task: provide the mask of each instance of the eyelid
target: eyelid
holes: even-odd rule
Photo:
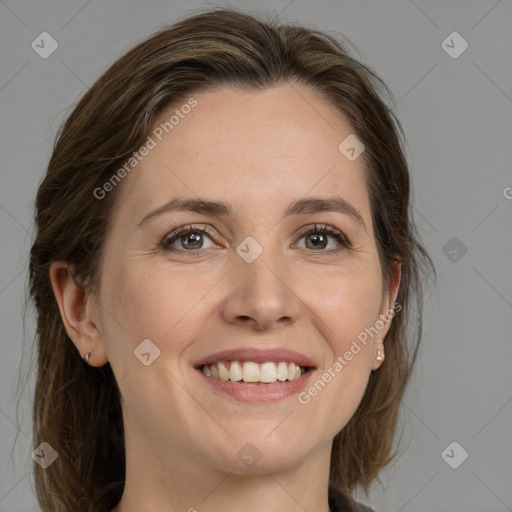
[[[328,234],[332,236],[338,236],[349,246],[353,246],[348,236],[344,232],[339,229],[327,224],[317,223],[312,224],[314,225],[307,226],[303,228],[295,235],[301,238],[306,235],[312,232],[320,232],[324,231]]]
[[[188,232],[193,232],[206,233],[214,241],[218,241],[217,235],[211,230],[209,225],[204,225],[189,224],[175,228],[170,228],[170,230],[164,237],[161,242],[161,244],[165,249],[165,245],[171,240],[175,238],[177,239],[181,236],[190,233]],[[194,251],[185,251],[192,254]]]

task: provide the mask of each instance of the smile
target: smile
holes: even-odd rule
[[[292,381],[301,377],[309,369],[292,362],[286,362],[282,361],[278,362],[264,362],[259,364],[252,361],[238,362],[240,361],[221,361],[211,364],[206,364],[201,367],[203,374],[212,378],[224,381],[251,383],[260,383],[271,384],[271,383]]]
[[[210,398],[218,397],[223,399],[227,396],[240,402],[259,403],[276,401],[295,395],[306,388],[317,368],[315,361],[302,353],[282,347],[267,348],[245,347],[239,347],[207,355],[191,363],[198,377],[213,393]]]

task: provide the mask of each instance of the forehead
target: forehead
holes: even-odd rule
[[[226,87],[191,95],[193,102],[189,98],[166,108],[155,121],[153,131],[150,135],[155,145],[123,181],[119,206],[129,216],[139,216],[174,197],[203,197],[230,202],[237,211],[255,214],[272,211],[301,197],[314,196],[338,195],[348,200],[361,211],[369,224],[369,220],[364,213],[369,211],[364,174],[364,161],[362,157],[350,162],[337,148],[353,131],[345,117],[332,105],[328,103],[311,90],[297,85],[282,85],[259,91],[242,91]],[[194,108],[183,108],[191,103]]]

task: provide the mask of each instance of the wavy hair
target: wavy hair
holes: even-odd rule
[[[405,154],[405,139],[400,123],[383,97],[393,98],[389,89],[369,67],[349,55],[345,45],[327,33],[299,26],[284,24],[232,9],[217,9],[201,12],[157,32],[123,55],[91,86],[59,129],[47,169],[38,189],[35,204],[35,236],[30,253],[28,290],[36,312],[37,373],[32,411],[34,447],[46,441],[58,452],[58,460],[45,470],[33,463],[37,497],[43,512],[110,512],[120,500],[125,482],[125,450],[120,392],[109,363],[98,369],[85,364],[65,330],[52,289],[48,268],[54,260],[67,260],[76,278],[90,294],[97,290],[105,238],[121,184],[100,201],[93,194],[139,149],[150,133],[156,116],[165,108],[195,93],[223,86],[257,91],[285,83],[309,87],[347,118],[355,135],[365,143],[364,168],[379,259],[385,286],[389,286],[394,264],[401,263],[401,281],[396,302],[401,306],[385,338],[386,362],[371,374],[364,396],[351,420],[334,438],[329,482],[349,499],[358,485],[366,492],[381,470],[397,455],[394,444],[401,401],[416,359],[422,331],[423,272],[436,272],[429,256],[419,240],[412,215],[410,176]]]

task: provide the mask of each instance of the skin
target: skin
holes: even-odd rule
[[[312,383],[349,349],[355,337],[392,307],[399,287],[400,267],[396,268],[390,288],[383,287],[361,157],[351,162],[337,148],[353,130],[339,112],[305,87],[282,85],[259,92],[237,91],[227,87],[194,95],[199,104],[164,138],[122,182],[102,261],[100,290],[85,294],[76,286],[64,262],[53,263],[49,272],[66,330],[82,356],[91,351],[89,365],[100,366],[110,362],[121,391],[126,440],[127,470],[125,492],[114,512],[145,512],[250,510],[260,512],[311,510],[328,512],[327,491],[332,440],[353,415],[363,395],[370,373],[383,363],[376,358],[391,319],[307,406],[298,402],[297,394],[275,402],[251,405],[213,391],[201,379],[191,363],[213,352],[239,347],[291,348],[312,358],[318,368]],[[233,217],[170,211],[137,227],[144,215],[175,197],[198,197],[230,203],[236,212]],[[282,212],[291,202],[306,197],[327,197],[341,196],[361,213],[367,229],[340,212],[325,212],[282,218]],[[172,246],[181,253],[166,252],[161,246],[162,239],[175,228],[191,224],[198,228],[208,225],[217,238],[202,236],[201,256],[191,256],[185,244],[178,239]],[[298,231],[319,222],[340,230],[353,243],[350,251],[330,235],[319,249]],[[134,349],[146,338],[159,347],[161,355],[146,367],[134,355]],[[264,252],[250,265],[236,253],[237,246],[251,235]],[[262,453],[257,464],[246,468],[236,454],[249,441]],[[162,113],[161,120],[168,119],[175,106]]]

